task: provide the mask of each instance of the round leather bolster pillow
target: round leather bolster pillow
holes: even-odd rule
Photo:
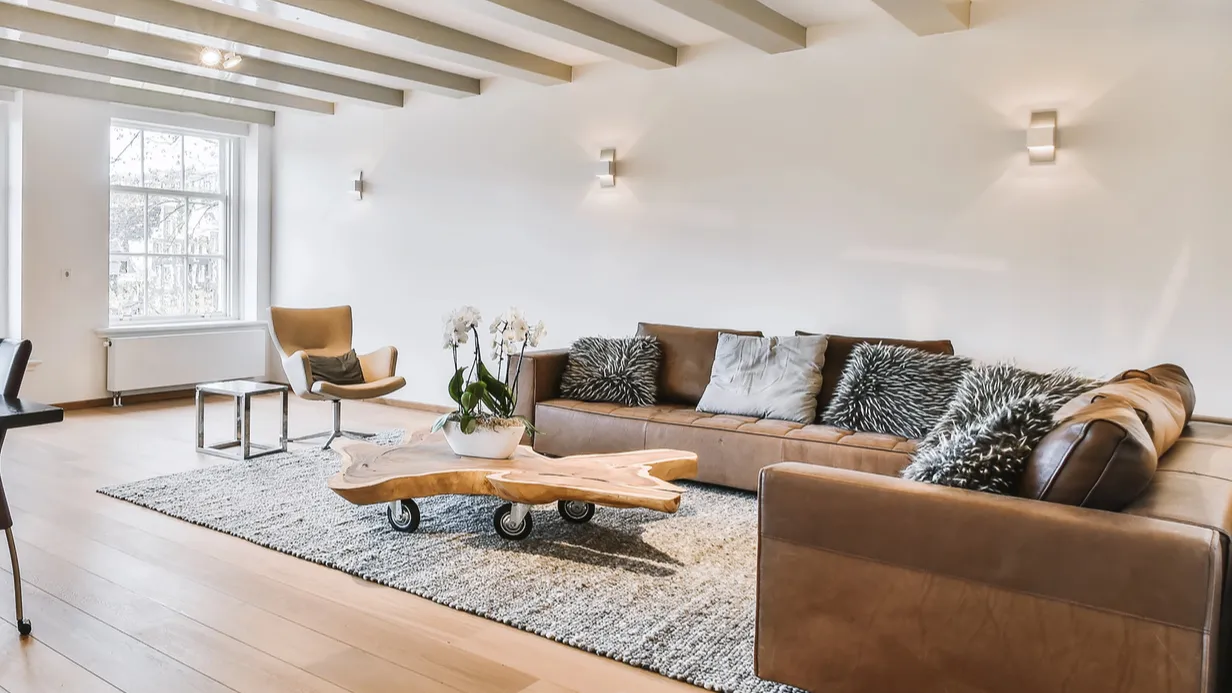
[[[1145,370],[1126,371],[1108,383],[1074,398],[1057,412],[1058,425],[1038,444],[1028,461],[1019,489],[1019,496],[1060,503],[1109,510],[1120,510],[1145,490],[1153,478],[1159,458],[1174,444],[1191,415],[1194,400],[1192,387],[1183,370],[1176,366],[1167,365]]]

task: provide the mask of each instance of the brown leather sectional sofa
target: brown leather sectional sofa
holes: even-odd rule
[[[521,372],[522,410],[543,432],[533,444],[547,454],[577,454],[672,446],[698,452],[700,481],[760,492],[756,669],[760,677],[820,692],[1194,693],[1228,690],[1226,661],[1232,617],[1228,572],[1232,567],[1232,425],[1192,420],[1194,391],[1183,371],[1173,365],[1128,372],[1063,407],[1057,428],[1035,449],[1017,498],[923,484],[897,479],[916,441],[812,425],[697,413],[687,398],[701,393],[696,378],[709,370],[718,331],[643,324],[640,331],[658,335],[666,355],[660,391],[676,399],[641,409],[570,401],[557,397],[567,351],[528,353]],[[832,337],[823,376],[834,383],[856,338]],[[911,343],[934,351],[953,351],[948,342]]]

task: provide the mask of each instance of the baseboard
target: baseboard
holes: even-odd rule
[[[368,401],[399,408],[442,414],[454,411],[454,408],[445,406],[391,398],[379,397],[381,398],[374,398]]]
[[[195,388],[124,395],[122,401],[124,405],[149,403],[180,399],[192,399],[195,395]],[[65,410],[78,410],[113,406],[113,401],[111,397],[57,403],[53,405]]]

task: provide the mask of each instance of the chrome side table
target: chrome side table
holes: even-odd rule
[[[196,452],[237,460],[247,460],[266,455],[287,451],[288,435],[288,389],[287,385],[241,380],[234,380],[203,384],[196,386]],[[278,446],[253,443],[251,439],[251,400],[252,396],[277,393],[281,396],[281,432]],[[204,434],[204,401],[207,394],[233,397],[235,404],[234,439],[206,445]],[[227,452],[236,448],[236,452]]]

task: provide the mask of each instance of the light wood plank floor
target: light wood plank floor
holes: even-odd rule
[[[192,402],[176,402],[70,412],[63,424],[11,432],[3,447],[3,478],[13,512],[25,587],[26,612],[34,623],[34,636],[20,640],[15,628],[8,560],[0,555],[0,693],[112,693],[225,692],[384,693],[388,692],[595,693],[686,691],[698,689],[224,535],[96,494],[97,487],[226,461],[194,453]],[[417,429],[431,424],[432,414],[374,404],[345,404],[344,424],[360,430]],[[328,427],[329,405],[291,399],[292,436]],[[254,401],[254,432],[276,431],[277,399],[260,397]],[[229,425],[230,405],[221,399],[208,407],[207,427],[221,438]]]

